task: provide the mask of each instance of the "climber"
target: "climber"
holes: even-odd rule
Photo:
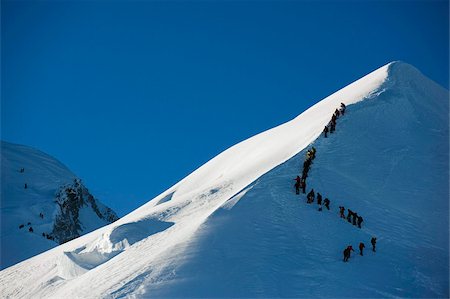
[[[39,215],[39,216],[42,220],[44,217],[43,213],[41,212]]]
[[[308,170],[307,169],[303,169],[302,174],[302,179],[306,179],[308,176]]]
[[[302,173],[302,177],[306,177],[304,178],[308,177],[309,168],[308,163],[304,163],[304,167]]]
[[[346,105],[343,103],[341,103],[341,106],[340,111],[343,116],[344,114],[346,109]]]
[[[27,189],[28,185],[27,187],[27,183],[24,184],[24,189]]]
[[[358,227],[361,228],[361,225],[363,221],[363,218],[360,216],[358,216],[357,223]]]
[[[347,262],[350,256],[350,250],[347,248],[343,251],[344,259],[344,260],[342,261]]]
[[[375,253],[376,249],[376,244],[377,240],[376,237],[372,237],[371,241],[372,247],[372,249]]]
[[[340,113],[338,109],[337,110],[336,108],[335,113],[337,119],[340,115]]]
[[[20,173],[24,173],[24,168],[21,168],[20,171]]]
[[[315,159],[316,151],[315,147],[312,147],[311,149],[312,159]]]
[[[317,201],[318,205],[322,205],[322,195],[319,193],[317,193]]]
[[[301,181],[301,179],[298,175],[294,180],[297,182],[295,184],[296,194],[299,194],[299,192]]]
[[[315,195],[314,190],[315,189],[310,189],[312,190],[308,193],[307,198],[307,203],[311,203],[314,202]]]
[[[22,225],[19,225],[19,229],[20,229],[24,228],[24,224],[20,224]]]
[[[33,232],[33,229],[30,225],[29,232]]]
[[[347,262],[351,255],[351,251],[354,251],[351,245],[349,245],[344,251],[344,262]]]
[[[350,223],[352,223],[352,222],[351,218],[353,214],[352,210],[348,209],[347,221]]]
[[[365,247],[364,243],[362,242],[361,241],[359,245],[360,255],[363,256],[363,250]]]
[[[324,199],[324,204],[327,209],[330,210],[329,206],[330,202],[331,201],[327,198]]]
[[[336,123],[337,122],[331,122],[330,127],[330,133],[333,133],[335,131]]]
[[[325,139],[326,137],[327,139],[327,134],[329,131],[328,126],[325,126],[323,131]]]
[[[305,194],[306,192],[306,178],[302,178],[301,183],[302,193]]]
[[[353,214],[352,224],[356,226],[357,224],[356,220],[357,220],[358,215],[355,211]]]
[[[305,160],[303,164],[303,169],[305,170],[306,168],[307,173],[310,169],[311,164],[311,160],[309,159],[308,159],[306,160]]]
[[[346,218],[344,214],[345,212],[345,208],[342,206],[339,207],[340,211],[340,217],[345,219]]]

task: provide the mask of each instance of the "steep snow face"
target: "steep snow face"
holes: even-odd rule
[[[448,174],[444,154],[448,153],[448,92],[428,80],[412,67],[402,63],[394,63],[381,68],[321,101],[291,121],[253,137],[223,152],[174,186],[145,205],[114,223],[0,272],[0,282],[4,287],[2,296],[70,298],[135,296],[150,297],[170,296],[253,297],[351,296],[364,297],[443,294],[448,273],[442,266],[448,264],[446,238],[441,227],[447,227],[448,204],[441,199],[448,194],[447,184]],[[295,195],[292,185],[302,166],[305,148],[313,142],[318,151],[307,184],[331,199],[331,210],[318,212],[316,207],[304,203],[304,196]],[[379,238],[380,252],[343,263],[340,256],[344,246],[362,241],[370,248],[368,238],[373,235]],[[345,205],[360,213],[366,219],[361,230],[337,218],[337,205]],[[345,116],[338,120],[338,131],[326,139],[318,138],[341,101],[349,106]],[[423,213],[424,203],[423,190],[433,195],[433,207]],[[426,228],[414,221],[431,221],[432,215],[444,219]],[[425,263],[425,254],[432,254],[441,260],[436,263]],[[432,161],[418,159],[431,148]],[[415,175],[429,166],[422,183]],[[410,165],[409,157],[419,164]],[[412,196],[409,202],[405,195]]]
[[[1,268],[5,268],[56,246],[60,243],[110,223],[117,218],[114,212],[93,198],[72,172],[64,165],[52,157],[40,151],[24,146],[9,143],[2,141],[1,148]],[[70,186],[75,190],[80,190],[78,197],[85,197],[85,202],[80,202],[75,212],[80,216],[76,219],[67,213],[63,215],[62,211],[73,205],[68,197],[60,196],[58,201],[56,197],[57,193],[65,194],[65,188]],[[108,211],[113,215],[112,219],[107,217]],[[97,208],[98,214],[93,208]],[[60,218],[65,220],[58,222]]]

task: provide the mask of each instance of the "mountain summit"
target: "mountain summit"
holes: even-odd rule
[[[126,297],[448,297],[448,194],[448,91],[434,83],[409,64],[395,62],[382,67],[324,99],[291,121],[248,139],[224,151],[162,194],[114,223],[57,247],[0,272],[1,296],[18,298],[39,297],[53,298]],[[303,172],[307,151],[313,147],[316,151],[306,181],[306,194],[312,189],[331,201],[328,209],[314,201],[308,205],[305,194],[295,194],[294,179]],[[336,130],[325,138],[322,132],[342,102],[348,107],[336,121]],[[341,205],[363,217],[361,228],[338,216]],[[362,257],[355,251],[347,263],[343,262],[342,251],[350,244],[355,250],[362,241],[367,247]],[[373,236],[378,239],[376,253],[369,242]]]

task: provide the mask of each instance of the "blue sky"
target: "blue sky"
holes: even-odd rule
[[[84,180],[87,186],[95,195],[123,216],[162,192],[225,149],[249,137],[293,118],[318,101],[355,80],[391,61],[402,60],[415,66],[426,75],[448,89],[449,85],[449,1],[140,1],[1,1],[1,138],[6,141],[33,146],[58,158]]]

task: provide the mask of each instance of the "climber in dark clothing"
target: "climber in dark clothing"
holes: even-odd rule
[[[315,189],[310,189],[312,190],[308,193],[307,198],[307,203],[311,203],[314,202],[315,195],[314,190]]]
[[[330,210],[329,206],[330,202],[331,201],[327,198],[325,198],[324,201],[324,206],[329,210]]]
[[[352,222],[352,219],[351,218],[353,214],[352,210],[348,209],[347,221],[350,223]]]
[[[345,208],[342,206],[339,207],[340,211],[340,217],[345,219],[346,218],[344,214],[345,212]]]
[[[338,109],[337,110],[336,108],[335,113],[337,119],[340,115],[340,113]]]
[[[363,250],[365,247],[364,243],[362,242],[361,241],[359,245],[360,255],[363,256]]]
[[[376,237],[372,237],[371,241],[372,247],[372,249],[375,253],[376,249],[376,239],[377,241]]]
[[[306,178],[302,178],[301,183],[302,193],[305,194],[306,192]]]
[[[314,159],[315,159],[316,154],[316,150],[315,147],[312,147],[311,150],[311,158]]]
[[[333,133],[335,130],[336,123],[334,122],[333,121],[330,125],[330,133]]]
[[[33,232],[34,231],[32,227],[30,227],[29,230],[29,232]]]
[[[27,189],[28,187],[26,182],[24,185],[24,189]]]
[[[303,169],[302,174],[302,179],[306,179],[308,176],[308,170],[307,169]]]
[[[328,126],[325,126],[323,131],[325,139],[326,137],[327,139],[327,134],[329,131]]]
[[[310,169],[311,161],[312,160],[308,159],[304,161],[303,167],[304,171],[306,169],[308,172]]]
[[[344,114],[346,109],[346,105],[343,103],[341,103],[341,107],[340,111],[343,116]]]
[[[363,218],[360,216],[358,216],[357,223],[358,227],[361,228],[361,225],[363,221]]]
[[[357,226],[355,225],[357,225],[357,221],[358,215],[355,211],[353,214],[353,223],[352,221],[353,225]]]
[[[322,195],[319,193],[317,193],[317,201],[318,205],[322,205]]]
[[[20,224],[22,225],[19,225],[19,229],[20,229],[24,228],[24,224]]]
[[[295,184],[296,194],[299,194],[299,191],[301,182],[301,178],[298,176],[297,175],[296,179],[293,179],[297,182]]]
[[[354,251],[351,245],[349,245],[344,251],[344,262],[347,262],[351,255],[351,251]]]
[[[343,252],[344,257],[343,261],[346,262],[347,262],[350,256],[350,251],[347,247]]]

